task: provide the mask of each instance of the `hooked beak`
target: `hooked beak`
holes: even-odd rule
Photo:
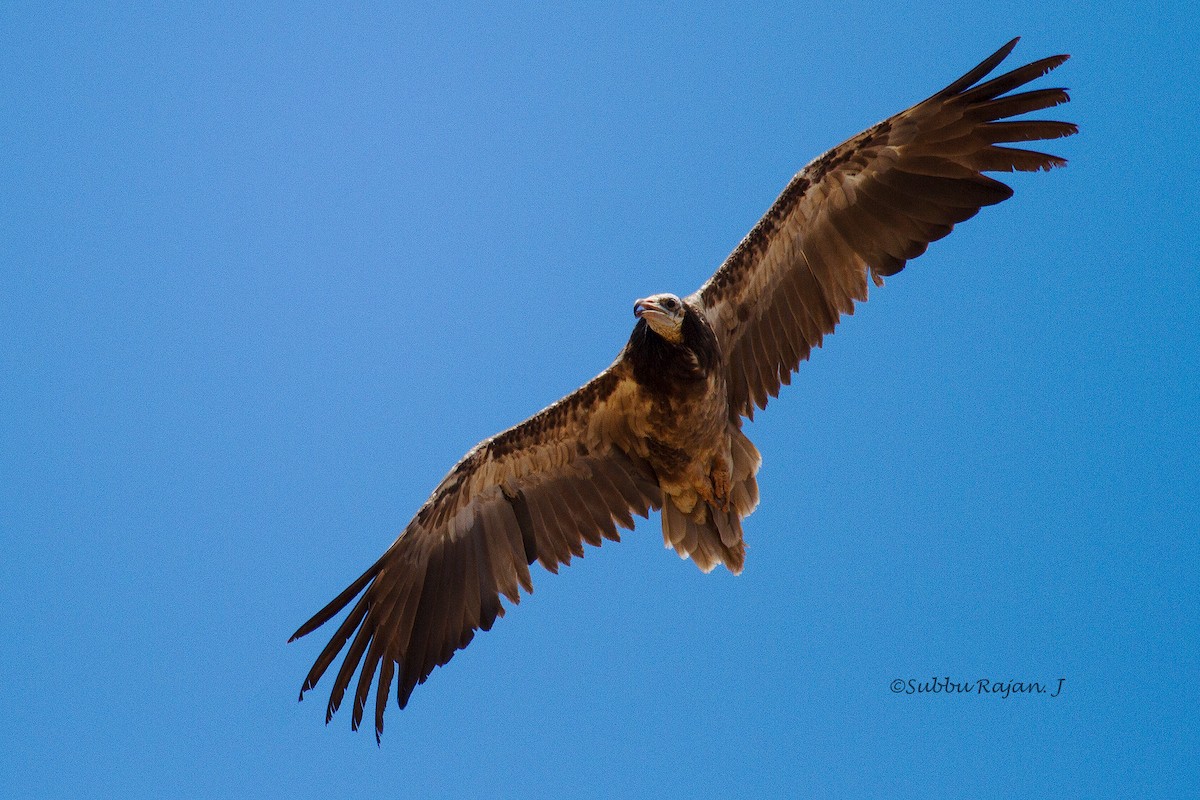
[[[648,299],[638,299],[634,305],[634,316],[641,319],[647,312],[661,313],[665,313],[661,306],[657,303]]]

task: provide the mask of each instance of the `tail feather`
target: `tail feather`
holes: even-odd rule
[[[739,519],[748,516],[759,504],[759,492],[755,476],[762,463],[761,454],[739,427],[731,426],[731,450],[733,459],[731,501]]]
[[[674,548],[681,558],[692,557],[704,572],[709,572],[716,564],[708,562],[701,550],[703,539],[699,525],[687,514],[680,510],[672,497],[667,496],[662,511],[662,521],[664,544],[667,548]]]
[[[723,512],[700,503],[691,515],[683,513],[669,497],[662,511],[664,539],[667,548],[674,548],[681,558],[691,558],[704,573],[711,572],[716,566],[723,564],[736,574],[740,573],[744,562],[745,547],[742,541],[740,523],[734,510]],[[729,542],[723,541],[722,528],[728,531]]]
[[[727,547],[733,547],[742,541],[742,530],[739,518],[735,510],[731,509],[727,512],[714,508],[710,508],[709,514],[717,528],[722,544]]]
[[[730,505],[726,510],[702,501],[696,502],[690,513],[685,513],[676,505],[674,497],[665,496],[662,513],[664,543],[668,548],[672,548],[683,558],[691,558],[703,572],[707,573],[722,563],[734,574],[740,574],[744,566],[745,552],[741,519],[750,514],[757,505],[759,496],[755,475],[761,463],[761,455],[739,428],[731,426],[732,478]]]
[[[733,480],[738,483],[754,477],[761,465],[762,459],[759,451],[739,427],[730,425],[731,439],[731,449],[733,461]],[[750,481],[755,490],[754,495],[757,499],[757,491],[756,482]]]

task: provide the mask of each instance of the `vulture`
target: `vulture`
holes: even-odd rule
[[[868,276],[877,287],[965,219],[1012,196],[1011,188],[983,173],[1046,170],[1067,163],[1060,157],[1009,145],[1058,138],[1076,133],[1073,123],[1016,117],[1069,101],[1065,88],[1017,90],[1067,61],[1068,55],[1051,56],[984,80],[1016,46],[1016,38],[941,91],[838,145],[804,167],[711,278],[688,297],[662,292],[635,301],[633,332],[612,365],[585,385],[518,425],[477,444],[454,466],[379,560],[295,632],[290,641],[308,635],[351,606],[303,681],[301,696],[316,685],[344,649],[325,712],[327,724],[352,688],[352,728],[359,728],[373,684],[376,739],[394,681],[399,708],[405,707],[415,687],[506,612],[501,597],[515,604],[532,589],[530,566],[536,561],[552,573],[604,539],[619,541],[618,528],[634,529],[634,517],[660,510],[664,543],[707,573],[719,564],[738,575],[746,560],[742,521],[760,501],[755,477],[762,459],[741,426],[788,382],[791,374],[868,292]]]

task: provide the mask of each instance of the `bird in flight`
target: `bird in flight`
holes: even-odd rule
[[[612,365],[594,379],[529,419],[476,445],[452,469],[380,559],[297,631],[290,641],[309,634],[353,604],[303,682],[301,694],[313,688],[349,642],[333,684],[325,715],[328,724],[354,680],[352,726],[359,727],[373,685],[377,739],[393,681],[399,706],[404,709],[415,687],[506,612],[500,596],[515,604],[532,589],[530,567],[536,560],[552,573],[604,539],[619,541],[618,527],[633,530],[635,518],[660,509],[664,542],[706,572],[721,564],[737,575],[744,567],[743,520],[759,503],[756,475],[762,458],[741,428],[779,389],[857,301],[867,300],[868,276],[877,286],[985,206],[1010,198],[1013,190],[983,172],[1038,171],[1064,165],[1065,159],[1008,144],[1066,137],[1078,131],[1072,123],[1014,117],[1068,102],[1065,88],[1014,91],[1066,62],[1066,54],[1044,58],[980,83],[1016,46],[1016,38],[943,90],[836,146],[804,167],[711,278],[692,295],[654,294],[634,302],[634,331]]]

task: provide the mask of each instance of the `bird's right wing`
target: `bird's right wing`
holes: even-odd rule
[[[1048,57],[976,85],[1014,49],[1015,39],[972,70],[930,98],[866,130],[814,160],[793,178],[773,205],[717,271],[691,299],[703,307],[726,353],[730,412],[753,418],[754,407],[763,408],[823,337],[833,331],[842,313],[853,314],[854,302],[867,300],[867,272],[879,285],[927,247],[985,206],[1003,201],[1013,194],[1008,186],[981,173],[991,171],[1039,171],[1064,164],[1063,158],[1001,144],[1051,139],[1076,133],[1076,125],[1058,121],[1006,119],[1014,116],[1055,106],[1069,100],[1066,89],[1051,88],[1007,94],[1064,63],[1066,55]]]
[[[477,629],[488,630],[504,610],[499,596],[519,603],[519,588],[533,592],[528,566],[538,559],[551,572],[583,553],[583,543],[600,546],[602,538],[618,540],[617,526],[633,529],[633,514],[644,516],[661,505],[661,494],[654,472],[636,446],[641,397],[624,361],[619,361],[597,378],[523,423],[479,444],[448,474],[400,536],[379,561],[297,631],[292,640],[314,631],[359,597],[306,676],[300,695],[313,687],[352,638],[332,687],[326,721],[335,713],[356,671],[360,673],[355,691],[352,725],[358,727],[377,670],[375,725],[378,738],[391,682],[397,676],[397,701],[403,709],[414,687],[471,641]]]

